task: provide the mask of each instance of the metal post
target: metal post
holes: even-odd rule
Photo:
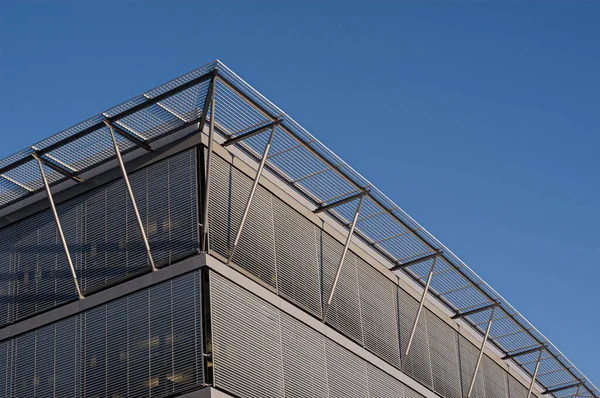
[[[209,128],[208,154],[207,158],[204,193],[203,198],[203,218],[201,228],[202,226],[202,239],[201,250],[204,252],[208,251],[209,216],[208,218],[210,194],[211,169],[214,141],[214,130],[215,108],[215,100],[213,96],[211,103],[211,116]]]
[[[324,307],[322,320],[325,322],[328,310],[331,304],[338,281],[341,274],[342,266],[345,260],[349,247],[356,225],[363,201],[364,201],[365,194],[364,192],[360,197],[354,217],[352,222],[350,228],[341,257],[339,263],[333,283],[332,288],[329,294],[328,299]]]
[[[530,398],[532,392],[534,387],[538,372],[543,352],[543,349],[540,349],[534,372],[532,378],[528,392],[527,397],[528,398]]]
[[[481,346],[477,362],[474,371],[470,385],[468,393],[467,398],[471,398],[472,393],[475,383],[476,378],[481,362],[484,352],[485,347],[490,331],[496,307],[494,306],[492,309],[487,327]]]
[[[242,231],[252,203],[254,195],[260,179],[272,142],[277,125],[273,125],[272,129],[261,160],[259,165],[249,197],[242,217],[241,222],[232,246],[230,250],[227,264],[230,264],[240,239]]]
[[[57,230],[58,230],[65,255],[70,268],[71,273],[79,299],[83,299],[84,297],[81,292],[77,278],[76,271],[75,271],[68,247],[62,228],[54,202],[52,194],[44,171],[42,162],[40,158],[35,154],[31,154],[36,160],[38,164],[42,180],[43,181],[48,198],[53,215]]]
[[[411,333],[406,349],[404,357],[408,357],[415,334],[417,326],[425,301],[433,275],[438,257],[436,255],[433,259],[433,262],[429,272],[426,284],[423,291],[416,316],[413,325]]]
[[[157,271],[152,256],[150,248],[144,228],[144,226],[137,207],[134,196],[122,158],[117,143],[112,125],[106,120],[103,121],[109,129],[115,151],[120,167],[127,190],[129,195],[136,218],[145,247],[150,264],[153,271]]]

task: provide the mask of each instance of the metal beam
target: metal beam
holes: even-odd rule
[[[78,176],[77,176],[75,172],[67,169],[63,166],[46,159],[43,157],[38,156],[38,158],[43,164],[57,172],[79,183],[83,183],[85,181]],[[47,156],[50,158],[48,154]]]
[[[543,352],[543,351],[540,347],[539,353],[534,371],[529,388],[528,393],[526,398],[530,398],[532,392],[534,387],[538,372]]]
[[[482,341],[477,362],[474,370],[470,385],[467,396],[467,398],[471,398],[475,383],[477,374],[479,369],[484,352],[485,346],[486,345],[491,328],[495,311],[497,306],[493,306],[491,312],[490,316],[484,337]]]
[[[201,250],[204,252],[208,251],[209,216],[208,216],[210,197],[212,163],[214,142],[215,99],[212,96],[211,101],[211,108],[212,112],[210,122],[209,130],[208,153],[207,158],[203,197],[203,214],[202,212],[203,219],[201,225],[202,230],[201,239]],[[204,107],[208,109],[208,106]]]
[[[41,159],[36,154],[32,154],[32,155],[38,164],[41,176],[47,195],[54,219],[56,227],[58,231],[66,258],[69,266],[75,287],[76,291],[80,300],[84,298],[81,292],[77,278],[76,272],[72,260],[67,243],[62,228],[58,214],[56,209],[51,191],[48,182],[46,178]]]
[[[129,132],[125,131],[126,127],[120,127],[114,123],[110,123],[107,119],[104,124],[110,124],[114,131],[124,138],[128,140],[135,145],[142,148],[148,152],[154,151],[153,150],[146,140],[141,139],[139,136],[134,133]]]
[[[283,122],[280,118],[268,124],[254,129],[241,135],[230,138],[221,145],[225,147],[235,144],[251,137],[259,134],[270,129],[274,129]]]
[[[368,191],[362,191],[362,192],[329,204],[320,206],[316,209],[314,211],[315,215],[316,214],[327,211],[338,206],[348,203],[355,200],[359,198],[362,200]]]
[[[455,319],[457,319],[475,314],[481,312],[488,310],[488,309],[497,307],[497,306],[501,303],[497,302],[492,303],[492,304],[472,310],[462,313],[458,313],[450,318]]]
[[[104,122],[109,129],[110,134],[113,144],[116,155],[122,174],[131,202],[134,212],[145,247],[150,264],[153,272],[157,270],[154,263],[142,220],[141,219],[136,203],[134,195],[130,184],[126,170],[113,130],[113,126],[110,122],[105,120]]]
[[[426,284],[423,290],[418,309],[414,320],[413,325],[409,339],[407,345],[404,356],[406,357],[409,355],[412,344],[418,323],[425,301],[426,296],[428,292],[433,275],[438,257],[435,256],[431,267],[428,276]],[[406,363],[402,360],[402,364]]]
[[[423,262],[424,262],[433,258],[435,259],[442,254],[442,251],[436,251],[435,253],[419,258],[402,263],[397,264],[391,268],[389,269],[392,271],[398,270],[404,268]]]
[[[248,199],[246,205],[237,233],[232,246],[229,253],[227,264],[230,264],[240,239],[242,231],[252,203],[255,192],[259,183],[260,178],[265,165],[272,142],[277,125],[273,125],[265,148],[263,154],[262,158],[259,164],[251,191]]]
[[[204,105],[200,119],[198,123],[198,129],[201,135],[202,134],[208,115],[208,108],[211,103],[211,101],[214,97],[214,91],[216,83],[216,79],[218,75],[218,68],[215,68],[212,74],[210,83],[207,92],[205,99]],[[214,115],[214,108],[212,112]]]
[[[520,356],[525,355],[539,351],[544,351],[542,350],[546,347],[545,346],[541,346],[541,347],[534,348],[519,352],[512,354],[505,355],[502,359],[505,360],[511,359]]]
[[[336,287],[338,283],[344,261],[351,241],[362,205],[366,193],[363,192],[360,197],[360,199],[355,212],[344,247],[337,269],[336,274],[334,278],[333,284],[326,303],[323,310],[323,315],[322,319],[324,323],[326,320],[327,313],[331,304],[335,291]]]
[[[576,387],[580,387],[583,384],[580,380],[579,382],[568,385],[561,387],[554,388],[550,389],[546,389],[542,394],[547,395],[547,394],[551,394],[569,389]]]

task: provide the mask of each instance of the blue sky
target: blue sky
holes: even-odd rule
[[[456,253],[545,334],[596,384],[600,383],[598,287],[600,283],[600,27],[600,3],[582,1],[348,2],[309,2],[302,4],[268,1],[249,4],[241,2],[47,2],[0,3],[0,158],[5,156],[217,57],[298,121],[389,196]]]

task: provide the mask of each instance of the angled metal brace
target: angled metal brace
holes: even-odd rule
[[[442,254],[442,251],[436,251],[438,252],[432,254],[403,263],[400,263],[393,266],[390,270],[393,271],[401,269],[432,259],[432,258],[435,259]]]
[[[198,125],[198,129],[200,133],[202,133],[208,116],[208,111],[209,105],[214,97],[214,91],[216,83],[216,79],[218,76],[218,68],[215,68],[212,73],[210,82],[205,99],[204,106]],[[213,112],[214,114],[214,109]]]
[[[254,129],[248,132],[235,137],[233,137],[225,141],[222,145],[224,147],[232,145],[242,141],[246,139],[259,134],[270,129],[274,129],[284,121],[280,119],[278,119],[268,124]]]
[[[511,359],[520,356],[525,355],[539,351],[544,351],[542,350],[546,347],[545,346],[541,346],[541,347],[534,348],[519,352],[511,354],[506,355],[501,359],[506,360]]]
[[[455,319],[457,319],[472,315],[481,312],[488,310],[488,309],[497,307],[500,303],[496,302],[489,305],[475,309],[462,313],[458,313],[450,318]]]
[[[252,188],[248,199],[246,205],[239,227],[232,246],[229,253],[227,264],[230,264],[242,233],[244,225],[250,209],[260,178],[270,150],[274,135],[277,125],[273,125],[271,128],[271,132],[269,137],[262,157],[258,168],[256,174]]]
[[[580,387],[582,384],[581,382],[577,382],[572,384],[561,387],[547,389],[541,393],[544,395],[551,394],[569,389],[576,387]]]
[[[104,123],[111,129],[112,134],[117,133],[124,138],[128,140],[138,147],[140,147],[149,152],[154,151],[146,141],[141,139],[134,133],[127,132],[124,127],[121,127],[111,122],[110,119],[103,119]]]
[[[344,261],[353,235],[360,212],[365,195],[366,197],[366,192],[361,192],[360,199],[355,212],[344,247],[337,269],[336,274],[334,278],[333,284],[326,303],[324,306],[323,313],[322,321],[325,322],[326,320],[327,313],[331,304],[339,279]]]
[[[530,398],[532,392],[534,387],[538,372],[543,352],[543,349],[539,348],[539,353],[534,371],[531,381],[528,391],[527,397],[525,398]]]
[[[134,212],[145,247],[150,264],[153,271],[157,271],[152,256],[148,240],[145,231],[144,226],[139,213],[133,192],[131,187],[123,160],[121,156],[119,148],[114,133],[114,126],[110,122],[105,120],[104,122],[109,129],[116,155],[122,174],[128,193]]]
[[[406,348],[404,357],[407,357],[409,355],[412,344],[415,334],[418,323],[425,301],[430,285],[434,272],[438,256],[435,256],[431,267],[428,276],[427,281],[423,290],[418,309],[413,324],[410,336]],[[403,364],[406,362],[404,361],[401,363]]]
[[[364,191],[359,193],[332,203],[330,204],[320,206],[316,209],[314,211],[315,214],[317,214],[331,209],[344,204],[355,200],[359,198],[363,199],[367,192],[368,191]]]
[[[48,160],[41,156],[38,156],[38,158],[43,164],[57,172],[79,183],[85,182],[84,180],[75,174],[75,172],[64,167],[54,160],[54,163]]]
[[[579,397],[581,385],[580,383],[577,387],[576,393],[574,397],[575,398]]]
[[[487,342],[491,328],[495,311],[497,306],[493,306],[492,309],[486,330],[479,352],[479,354],[473,374],[468,392],[467,398],[471,398],[475,383],[478,372],[484,352],[485,346]]]
[[[212,115],[210,120],[209,131],[208,151],[206,167],[205,183],[203,199],[203,219],[201,225],[202,230],[201,237],[201,250],[204,252],[208,251],[209,218],[208,216],[210,196],[211,180],[211,176],[214,141],[215,100],[213,96],[210,101],[211,105]],[[208,109],[208,106],[204,107]]]
[[[76,272],[70,254],[66,240],[62,228],[58,214],[56,209],[51,191],[44,171],[42,162],[40,158],[37,154],[33,153],[31,154],[36,160],[38,164],[41,176],[47,195],[54,219],[56,227],[58,231],[66,258],[71,272],[74,283],[79,299],[83,299],[84,297],[81,292],[77,278]]]

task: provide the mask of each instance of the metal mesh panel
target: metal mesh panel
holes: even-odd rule
[[[316,226],[278,198],[273,198],[273,204],[276,256],[278,284],[278,290],[280,294],[290,299],[317,316],[321,318],[321,274],[318,260]]]
[[[337,286],[333,296],[331,304],[328,310],[326,319],[327,323],[362,345],[364,344],[363,333],[357,272],[356,265],[356,255],[348,250],[342,269]],[[325,232],[321,231],[321,264],[323,275],[323,301],[326,302],[332,289],[333,283],[342,253],[343,247],[340,243]]]
[[[328,397],[327,380],[327,367],[325,353],[325,340],[324,336],[288,315],[280,312],[281,320],[281,339],[283,359],[285,398],[299,397]]]
[[[361,308],[362,322],[364,330],[364,347],[396,367],[400,367],[400,360],[398,330],[396,284],[391,281],[362,259],[357,256],[357,263]]]
[[[284,391],[279,313],[276,308],[215,273],[210,273],[213,354],[214,366],[214,381],[216,386],[231,392],[237,396],[262,398],[271,397],[284,397]]]
[[[428,339],[426,315],[422,314],[418,322],[411,348],[409,355],[402,358],[403,362],[403,371],[428,387],[433,388],[431,361],[429,354],[429,346]],[[399,314],[400,324],[401,346],[402,353],[404,354],[409,340],[415,318],[418,308],[418,302],[402,289],[398,288],[399,300]]]
[[[326,348],[327,366],[329,397],[333,398],[362,397],[368,397],[368,384],[366,370],[366,362],[361,359],[357,356],[331,340],[327,339],[325,344]]]
[[[445,397],[458,397],[461,395],[460,374],[458,358],[457,332],[430,311],[424,308],[424,313],[427,323],[427,329],[433,379],[433,383],[434,391]]]
[[[480,372],[483,374],[485,391],[486,398],[508,398],[507,381],[507,374],[501,367],[488,357],[483,355]]]
[[[467,396],[469,390],[477,359],[480,350],[468,341],[468,340],[461,336],[459,336],[459,347],[461,371],[461,376],[463,396]],[[477,376],[475,380],[475,384],[473,389],[472,398],[486,398],[484,384],[484,378],[480,367]]]

